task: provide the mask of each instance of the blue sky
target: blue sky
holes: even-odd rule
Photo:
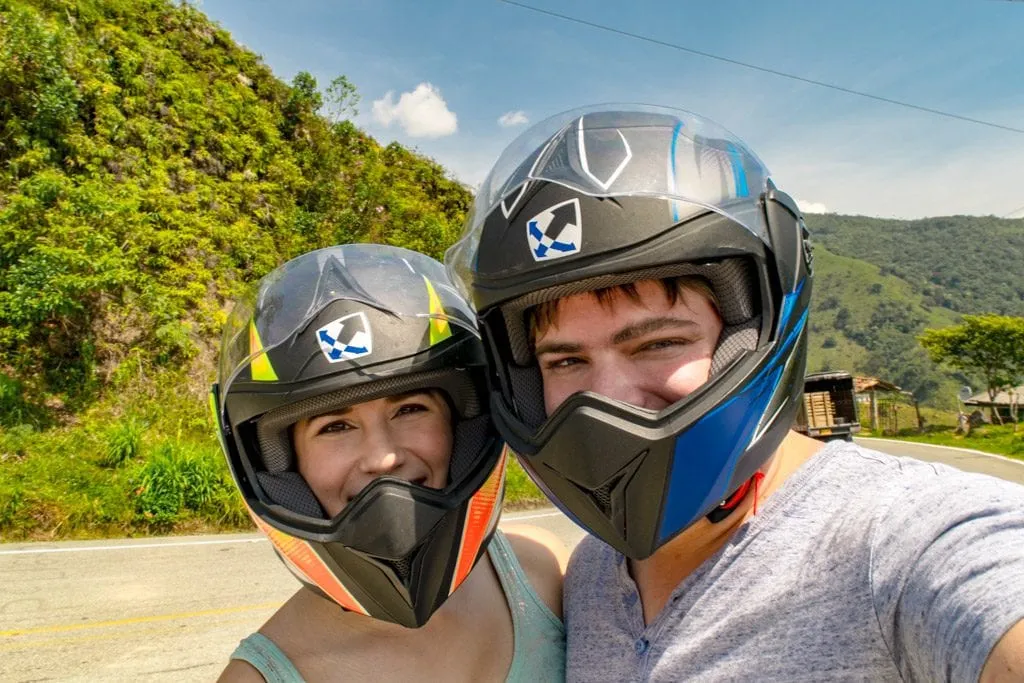
[[[598,102],[645,102],[685,108],[716,120],[746,141],[765,160],[777,183],[808,209],[904,218],[954,214],[1024,215],[1024,135],[944,118],[758,72],[558,19],[494,0],[195,0],[195,4],[267,63],[285,81],[306,69],[323,85],[342,73],[356,85],[362,98],[356,122],[382,142],[399,141],[439,161],[463,182],[478,184],[503,148],[529,124],[501,126],[499,117],[535,122],[566,109]],[[1024,3],[996,0],[866,0],[859,2],[788,0],[765,3],[748,0],[599,2],[580,0],[522,0],[527,4],[722,56],[919,105],[1024,129]]]

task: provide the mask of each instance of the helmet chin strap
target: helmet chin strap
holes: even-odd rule
[[[751,478],[746,481],[725,500],[721,504],[706,515],[706,519],[713,524],[720,523],[729,517],[739,506],[749,493],[752,487],[754,491],[753,511],[756,516],[758,507],[759,485],[764,476],[762,472],[758,471]]]

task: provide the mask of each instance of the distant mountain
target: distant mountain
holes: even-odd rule
[[[939,217],[908,221],[825,214],[806,216],[815,242],[838,255],[859,259],[880,267],[883,274],[892,274],[908,282],[921,296],[923,305],[946,308],[961,313],[991,312],[1006,315],[1024,316],[1024,219],[1009,220],[992,217],[964,216]]]
[[[924,328],[954,325],[961,314],[991,312],[1009,315],[1024,315],[1024,220],[1004,220],[991,217],[956,216],[903,221],[825,214],[806,217],[815,247],[816,278],[812,307],[809,370],[844,369],[879,376],[914,392],[921,400],[952,407],[957,386],[974,379],[942,371],[930,361],[915,340]]]

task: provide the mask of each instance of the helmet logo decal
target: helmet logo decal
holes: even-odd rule
[[[578,130],[577,134],[578,146],[578,152],[583,171],[593,180],[602,191],[607,191],[632,159],[632,152],[627,140],[620,130],[615,130],[622,144],[621,155],[621,160],[611,173],[606,180],[602,180],[591,170],[587,155],[586,142],[587,132],[584,127],[584,117],[581,116],[578,121]],[[607,144],[601,144],[601,150],[605,156],[613,153]]]
[[[534,261],[548,260],[579,253],[582,245],[582,225],[580,215],[580,206],[578,197],[547,208],[527,222],[527,237]]]
[[[366,317],[363,312],[357,312],[337,319],[329,323],[317,331],[317,336],[321,349],[328,361],[332,363],[360,358],[369,355],[372,351],[372,334]]]

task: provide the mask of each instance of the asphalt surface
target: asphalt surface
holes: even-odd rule
[[[0,544],[0,681],[214,681],[238,641],[258,628],[297,588],[297,584],[260,534],[239,534],[155,539],[19,544]],[[968,470],[982,472],[1024,484],[1024,463],[974,452],[879,440],[862,440],[863,445],[896,454],[943,462]],[[571,547],[582,537],[582,532],[558,512],[550,509],[507,515],[504,519],[539,525],[554,531]]]

